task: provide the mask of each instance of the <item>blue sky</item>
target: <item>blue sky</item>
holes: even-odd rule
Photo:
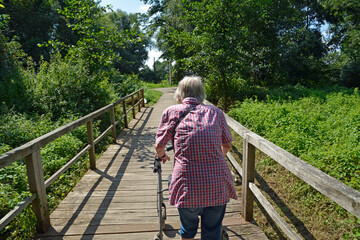
[[[138,13],[136,12],[144,13],[147,11],[148,7],[148,6],[144,4],[141,0],[101,0],[100,5],[104,6],[108,5],[112,5],[114,11],[118,10],[119,9],[128,13]]]

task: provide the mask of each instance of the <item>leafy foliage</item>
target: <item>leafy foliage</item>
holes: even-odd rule
[[[274,86],[286,83],[295,84],[317,85],[324,80],[323,74],[328,67],[322,62],[327,50],[320,33],[320,27],[324,22],[325,17],[323,7],[315,1],[267,1],[260,0],[252,1],[228,1],[218,0],[196,1],[189,0],[183,1],[170,0],[166,1],[143,1],[152,5],[148,12],[152,17],[153,28],[159,28],[158,41],[160,49],[164,51],[163,57],[175,61],[175,79],[179,80],[185,74],[197,74],[202,76],[207,82],[211,89],[213,100],[226,110],[238,95],[233,94],[232,88],[239,80],[249,86]]]
[[[117,12],[110,12],[105,15],[102,20],[101,25],[106,28],[115,32],[124,32],[129,35],[129,39],[126,39],[122,45],[114,46],[113,45],[113,49],[115,57],[113,59],[114,63],[114,67],[120,72],[124,74],[138,74],[141,67],[143,67],[146,60],[148,56],[146,48],[149,43],[149,39],[141,32],[140,27],[139,16],[136,14],[127,14],[120,10],[115,11]]]
[[[35,111],[41,114],[51,113],[54,119],[64,115],[78,114],[83,115],[87,114],[106,105],[115,97],[114,90],[105,77],[101,79],[102,75],[91,75],[89,67],[81,58],[77,60],[71,57],[62,58],[58,55],[55,55],[50,63],[44,61],[40,66],[38,73],[28,74],[28,86],[30,94],[33,98],[33,104]]]
[[[140,88],[141,83],[136,75],[127,75],[128,73],[137,72],[144,62],[147,40],[141,32],[137,16],[124,15],[125,20],[131,20],[131,28],[114,27],[115,23],[103,21],[106,17],[105,9],[98,6],[97,2],[91,0],[83,1],[72,0],[60,1],[37,1],[5,1],[4,9],[0,9],[0,116],[0,154],[8,151],[70,122]],[[86,127],[82,126],[46,145],[41,150],[45,178],[48,178],[84,147],[87,141]],[[24,160],[20,160],[0,170],[0,218],[5,215],[29,194],[25,163]],[[88,157],[84,156],[47,189],[50,210],[56,207],[60,200],[64,198],[88,168]],[[12,239],[31,239],[35,231],[36,220],[30,206],[27,208],[1,232],[1,238]],[[109,116],[105,115],[94,121],[94,138],[98,137],[100,132],[109,127]],[[100,153],[112,140],[107,136],[96,146],[96,153]],[[40,26],[31,25],[48,18],[52,19]],[[126,52],[129,58],[116,55],[120,52]],[[24,14],[31,12],[38,12],[41,16]],[[133,69],[128,72],[118,72],[125,69]],[[156,99],[158,95],[150,94],[152,99]],[[122,69],[118,68],[116,64],[122,64]],[[34,10],[34,5],[42,8]],[[33,21],[34,16],[39,19]],[[40,36],[38,31],[42,31]]]
[[[38,44],[49,41],[56,25],[57,13],[52,2],[47,0],[31,0],[27,1],[9,0],[4,3],[4,8],[0,10],[3,13],[9,16],[8,24],[4,31],[5,36],[10,39],[17,37],[19,42],[23,48],[25,53],[32,57],[37,63],[43,57],[48,60],[50,56],[49,49],[43,48],[39,48]]]
[[[248,99],[229,112],[229,114],[241,123],[260,135],[311,164],[315,167],[334,177],[352,187],[359,190],[360,169],[359,165],[360,157],[360,149],[358,143],[360,139],[360,120],[359,116],[360,106],[360,96],[356,90],[353,94],[335,93],[328,93],[324,99],[315,95],[294,100],[284,100],[281,102],[274,100],[260,101]]]

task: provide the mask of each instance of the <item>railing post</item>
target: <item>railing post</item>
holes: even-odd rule
[[[26,157],[26,164],[29,186],[30,192],[35,194],[36,196],[35,200],[32,203],[32,207],[36,217],[37,221],[37,225],[36,227],[37,231],[42,233],[46,231],[50,226],[50,220],[48,206],[46,190],[45,186],[43,170],[40,149],[38,149]]]
[[[89,150],[90,168],[90,169],[95,170],[96,168],[95,151],[94,139],[93,134],[93,127],[92,120],[89,120],[91,121],[87,122],[87,132],[88,144],[92,145],[91,146],[91,148]]]
[[[140,92],[139,90],[137,96],[138,94],[138,102],[137,100],[138,104],[138,112],[142,111],[141,110],[141,103]]]
[[[249,182],[254,182],[255,168],[255,147],[251,144],[248,141],[247,136],[245,133],[243,144],[243,168],[242,191],[242,214],[245,220],[248,221],[252,221],[253,219],[254,194],[252,192],[249,187]]]
[[[141,100],[142,98],[141,103],[141,107],[145,107],[144,100],[144,90],[142,87],[141,92]]]
[[[135,120],[135,108],[134,95],[131,96],[132,106],[132,111],[133,117]]]
[[[124,127],[127,128],[128,128],[127,116],[126,101],[125,99],[122,103],[123,103],[123,107],[124,119]]]
[[[112,126],[112,133],[113,143],[116,143],[116,133],[115,118],[115,107],[111,107],[113,108],[110,108],[110,118]]]

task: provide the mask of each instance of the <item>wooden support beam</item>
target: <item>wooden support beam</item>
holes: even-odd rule
[[[32,207],[36,217],[37,221],[37,225],[36,227],[37,231],[42,233],[47,231],[50,226],[50,221],[46,191],[43,170],[40,149],[38,149],[31,154],[26,157],[26,164],[29,186],[30,192],[35,194],[36,198],[32,203]]]
[[[242,214],[245,220],[248,221],[252,221],[253,219],[254,194],[252,192],[249,187],[249,182],[254,182],[255,170],[255,147],[251,144],[248,141],[246,135],[245,136],[243,144],[243,171],[242,178],[243,176],[242,183],[242,205],[243,209]]]
[[[88,123],[87,121],[87,132],[88,144],[92,147],[89,150],[89,151],[90,169],[95,170],[96,168],[95,150],[95,147],[93,133],[93,126],[92,121],[91,119]]]
[[[134,95],[132,95],[131,100],[132,107],[132,111],[133,119],[137,118],[135,116],[135,106]]]
[[[137,97],[137,101],[138,103],[137,102],[138,106],[138,112],[142,111],[141,110],[141,101],[140,90],[137,95],[138,95]]]
[[[116,143],[116,132],[115,117],[115,107],[111,107],[113,108],[110,108],[110,117],[112,128],[112,135],[113,143]]]
[[[126,105],[126,101],[123,101],[123,107],[124,121],[124,127],[127,128],[128,128],[127,112]]]
[[[141,92],[141,107],[145,107],[144,98],[144,90],[142,87]]]

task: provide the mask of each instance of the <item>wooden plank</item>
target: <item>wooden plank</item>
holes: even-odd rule
[[[105,206],[100,202],[101,203],[86,203],[87,207],[89,208],[101,210],[102,209],[120,209],[124,210],[131,209],[144,209],[142,210],[151,209],[156,209],[156,203],[153,202],[149,203],[128,203],[110,202],[109,204]],[[69,203],[64,203],[62,202],[52,214],[55,214],[57,210],[58,211],[77,211],[82,210],[85,204],[79,203],[75,204]]]
[[[95,185],[88,182],[82,181],[84,182],[79,182],[79,184],[72,190],[76,192],[79,188],[79,191],[89,192],[91,190],[95,191],[99,190],[101,191],[105,190],[109,190],[109,188],[114,189],[114,188],[119,189],[123,191],[134,191],[137,190],[142,191],[146,191],[151,190],[156,191],[156,185],[152,184],[142,184],[141,182],[135,183],[134,182],[135,187],[137,185],[139,186],[134,190],[134,186],[129,185],[131,181],[122,181],[117,185],[115,187],[111,181],[102,181],[95,186]]]
[[[145,223],[157,223],[158,221],[158,216],[143,216],[136,218],[129,219],[129,218],[125,219],[120,216],[117,216],[117,218],[97,215],[90,218],[79,218],[71,219],[71,220],[63,218],[57,218],[51,219],[52,226],[64,226],[69,224],[70,222],[71,226],[79,225],[86,226],[92,225],[96,225],[103,226],[101,225],[120,224],[139,224],[141,225]],[[174,222],[179,221],[179,217],[177,216],[168,216],[167,218],[169,222]]]
[[[60,234],[64,234],[66,235],[61,235],[62,239],[75,239],[80,237],[84,239],[148,239],[153,237],[157,233],[158,227],[158,223],[145,223],[140,226],[136,224],[119,224],[95,226],[75,226],[69,229],[64,233],[62,233],[62,228],[57,226],[52,229],[52,231],[38,239],[53,239]],[[229,235],[229,239],[239,239],[252,240],[267,239],[265,235],[258,227],[243,221],[243,218],[231,218],[225,223],[224,221],[224,227]],[[179,232],[180,226],[179,222],[167,222],[164,234],[164,239],[179,239]],[[200,234],[201,230],[199,229],[195,239],[200,239]]]
[[[110,202],[110,204],[104,206],[104,204],[102,205],[101,206],[102,202],[94,203],[90,203],[86,202],[86,205],[91,209],[144,209],[152,209],[156,208],[156,202],[139,203],[133,202],[135,203],[128,203]],[[67,210],[71,210],[75,211],[83,208],[84,207],[84,203],[80,202],[81,203],[73,203],[69,201],[62,201],[55,211],[54,212],[58,211]],[[241,206],[239,201],[231,201],[227,204],[227,208],[234,209],[233,211],[237,210],[238,208],[241,212]]]
[[[116,197],[110,196],[96,196],[82,197],[78,195],[72,195],[65,198],[64,201],[69,201],[74,203],[78,203],[83,201],[85,200],[90,203],[91,202],[95,203],[100,202],[112,202],[110,201],[117,202],[128,202],[126,203],[135,202],[144,202],[151,201],[155,202],[157,197],[156,195],[152,196],[119,196],[115,198]]]
[[[89,216],[96,214],[109,215],[114,215],[114,219],[118,216],[122,216],[122,218],[135,218],[141,216],[157,216],[157,212],[155,202],[148,208],[134,208],[131,204],[129,208],[117,208],[98,205],[98,207],[93,208],[94,204],[90,207],[85,206],[84,208],[68,209],[69,208],[61,209],[54,211],[51,215],[51,219],[60,218],[70,218],[75,214],[78,218],[82,217]],[[226,217],[232,216],[230,217],[236,216],[240,217],[240,209],[233,207],[227,207],[226,212]],[[177,208],[171,206],[167,206],[167,216],[178,216],[178,212]]]
[[[128,233],[135,232],[158,231],[158,222],[153,222],[151,223],[144,223],[140,229],[138,224],[127,224],[129,223],[122,224],[116,223],[118,224],[107,224],[96,226],[92,226],[90,227],[96,230],[96,234],[103,234],[112,232],[113,233]],[[256,229],[253,225],[248,222],[244,221],[244,219],[240,217],[231,217],[224,219],[223,224],[228,229],[244,228],[249,230],[253,232],[257,232],[261,231],[257,226]],[[88,226],[77,225],[67,230],[66,235],[76,235],[83,234]],[[180,221],[166,221],[166,226],[165,231],[178,230],[180,229]],[[42,236],[53,236],[57,234],[62,230],[63,226],[54,226],[52,230]]]

